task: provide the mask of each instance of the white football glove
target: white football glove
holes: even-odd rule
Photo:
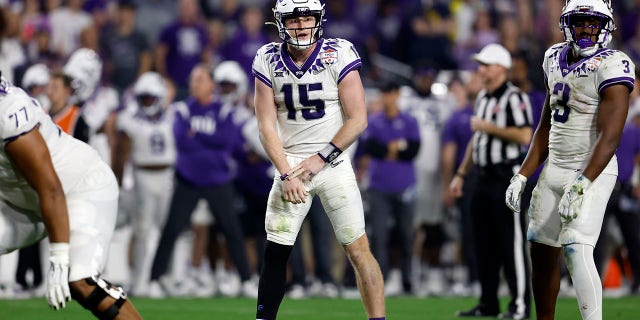
[[[66,305],[66,301],[70,301],[71,297],[69,285],[69,243],[50,243],[50,266],[47,279],[47,290],[46,294],[49,305],[56,310],[63,309]]]
[[[520,213],[521,195],[526,185],[527,177],[520,174],[516,174],[511,178],[509,187],[507,189],[505,195],[505,201],[507,206],[515,213]]]
[[[578,217],[580,208],[581,208],[584,194],[592,183],[588,178],[581,174],[573,183],[569,189],[569,190],[565,192],[559,204],[558,209],[559,214],[563,220],[563,222],[567,223]]]

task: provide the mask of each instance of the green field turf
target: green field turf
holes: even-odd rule
[[[158,300],[133,298],[133,302],[145,319],[160,320],[165,319],[169,320],[182,319],[188,320],[211,319],[255,319],[255,301],[247,299],[214,298],[208,299],[166,299]],[[387,303],[387,320],[428,320],[461,319],[454,316],[455,311],[472,307],[477,300],[471,298],[388,298]],[[280,309],[279,320],[354,320],[365,319],[362,306],[359,300],[327,299],[311,299],[297,300],[285,299]],[[28,300],[0,300],[0,319],[38,320],[59,319],[91,319],[90,314],[73,301],[66,309],[57,312],[50,309],[45,299],[32,299]],[[604,319],[613,319],[636,320],[640,319],[640,298],[636,297],[604,300]],[[556,320],[571,320],[580,319],[576,300],[572,298],[561,298],[558,303]],[[502,300],[504,306],[506,302]]]

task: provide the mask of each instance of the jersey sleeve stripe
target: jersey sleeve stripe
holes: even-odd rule
[[[254,77],[258,79],[264,83],[266,85],[272,88],[272,84],[269,78],[254,69],[252,69]]]
[[[630,92],[633,90],[634,84],[634,79],[630,77],[617,77],[609,79],[608,79],[602,82],[599,87],[598,92],[600,93],[606,88],[613,85],[620,84],[624,85],[628,88]]]
[[[337,83],[339,84],[346,75],[351,71],[360,68],[362,64],[361,59],[356,59],[343,68],[339,75]]]

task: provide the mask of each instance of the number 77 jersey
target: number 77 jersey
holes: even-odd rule
[[[253,63],[253,74],[255,78],[273,89],[275,103],[277,108],[277,114],[279,133],[286,154],[305,157],[316,153],[328,144],[344,123],[344,116],[338,93],[338,86],[347,74],[352,71],[360,68],[361,60],[354,47],[349,41],[342,39],[320,39],[306,62],[301,67],[295,64],[287,51],[286,43],[271,43],[259,48]]]
[[[545,78],[549,89],[551,120],[551,128],[549,136],[549,160],[560,167],[571,169],[583,169],[589,160],[598,135],[597,124],[597,117],[600,100],[600,93],[606,88],[613,85],[623,85],[633,91],[634,79],[634,65],[627,55],[620,51],[604,48],[589,57],[585,57],[572,65],[568,65],[568,55],[571,49],[565,42],[551,47],[545,53],[543,67]],[[603,172],[611,174],[617,174],[617,162],[614,156]]]

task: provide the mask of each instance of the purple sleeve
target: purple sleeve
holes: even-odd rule
[[[445,124],[445,125],[443,129],[441,140],[442,140],[442,144],[450,143],[451,142],[455,142],[454,122],[456,118],[457,114],[458,113],[454,113],[448,120]]]

